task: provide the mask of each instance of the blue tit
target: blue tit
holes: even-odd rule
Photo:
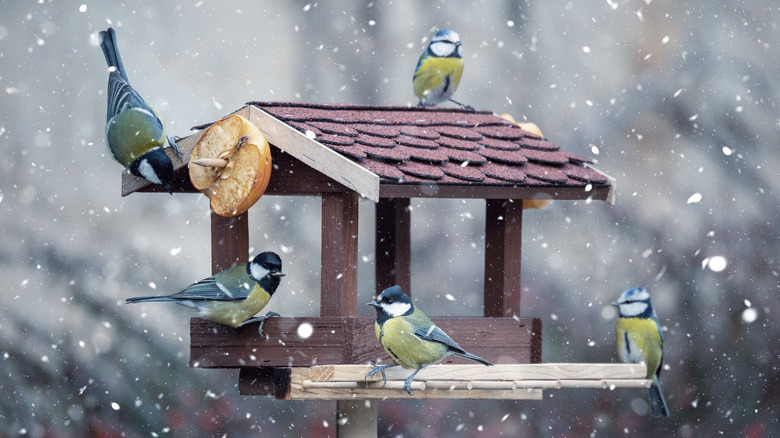
[[[662,393],[659,380],[663,364],[663,335],[661,331],[659,321],[652,306],[650,295],[644,287],[636,287],[623,292],[617,301],[612,304],[618,308],[619,316],[616,327],[617,352],[622,362],[631,363],[645,362],[647,367],[647,379],[653,380],[649,390],[651,414],[654,417],[669,416],[668,408]]]
[[[261,317],[251,318],[265,307],[279,285],[282,277],[280,256],[273,252],[263,252],[253,258],[250,262],[234,266],[193,284],[174,295],[127,298],[126,303],[151,302],[172,302],[196,309],[201,316],[215,322],[236,328],[253,322],[260,322],[259,332],[262,337],[262,327],[265,320],[279,314],[271,311]]]
[[[109,148],[114,158],[134,175],[142,177],[155,184],[161,185],[172,194],[173,164],[163,150],[167,142],[171,144],[181,162],[182,155],[175,141],[166,136],[164,127],[157,112],[147,104],[135,89],[131,86],[118,49],[115,30],[110,28],[99,33],[100,44],[109,68],[107,117],[106,134]]]
[[[396,285],[385,290],[374,300],[367,304],[376,308],[377,316],[375,327],[375,333],[380,343],[399,366],[415,370],[405,381],[404,388],[408,394],[413,395],[410,386],[415,375],[423,368],[429,365],[438,363],[449,356],[457,356],[476,361],[489,366],[493,363],[467,352],[457,344],[443,331],[439,328],[418,308],[412,302],[411,298]],[[383,382],[386,382],[385,369],[396,365],[388,364],[374,367],[365,377],[370,377],[378,372],[382,372]]]
[[[413,78],[413,86],[415,95],[420,99],[417,106],[433,106],[448,100],[466,109],[474,109],[450,98],[458,87],[463,71],[463,61],[461,53],[461,43],[458,34],[451,30],[443,29],[435,34],[424,53],[420,57],[416,66]]]

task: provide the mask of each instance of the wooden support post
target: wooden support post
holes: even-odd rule
[[[376,232],[375,255],[376,285],[376,293],[379,294],[383,290],[394,285],[400,285],[404,292],[411,295],[410,278],[410,258],[411,250],[409,198],[381,198],[376,205]]]
[[[246,262],[248,258],[249,239],[248,234],[248,216],[246,212],[234,217],[223,217],[216,214],[212,211],[211,216],[212,273],[215,274],[233,265]]]
[[[357,272],[358,250],[358,195],[354,192],[322,194],[321,279],[321,295],[320,316],[357,316]]]
[[[519,199],[515,201],[496,199],[487,199],[486,204],[485,249],[484,315],[488,317],[511,317],[520,314],[521,294],[521,257],[522,235],[522,203]]]
[[[357,272],[358,250],[358,194],[350,191],[322,195],[321,296],[320,316],[357,316]],[[377,413],[376,402],[366,406],[364,402],[359,400],[342,400],[337,402],[336,426],[338,437],[360,437],[377,436],[376,419]]]

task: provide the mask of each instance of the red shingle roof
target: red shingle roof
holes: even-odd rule
[[[276,118],[378,175],[383,183],[415,184],[430,183],[453,185],[505,185],[585,187],[589,184],[593,186],[609,186],[608,177],[583,164],[592,161],[561,150],[559,146],[548,141],[486,111],[467,111],[459,109],[388,106],[325,105],[305,103],[249,102]]]

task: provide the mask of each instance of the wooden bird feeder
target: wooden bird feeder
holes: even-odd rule
[[[541,364],[541,319],[521,317],[521,248],[523,200],[538,199],[579,200],[590,199],[614,202],[614,180],[588,166],[589,160],[564,151],[556,145],[488,112],[438,108],[363,106],[251,102],[237,112],[262,130],[271,145],[274,168],[266,194],[319,196],[322,200],[321,266],[321,304],[319,317],[270,318],[264,325],[265,338],[258,337],[256,325],[233,329],[197,317],[191,320],[191,366],[205,368],[239,368],[239,390],[244,395],[272,395],[279,399],[339,399],[339,411],[349,411],[359,431],[366,433],[358,418],[375,418],[376,414],[355,415],[365,408],[364,398],[410,398],[400,386],[411,370],[389,369],[387,385],[365,380],[368,361],[392,363],[374,336],[374,317],[358,317],[357,285],[358,247],[358,200],[361,196],[374,201],[376,212],[376,293],[396,283],[410,293],[410,198],[476,198],[486,200],[484,302],[483,317],[433,318],[434,322],[467,350],[497,364],[489,369],[462,359],[449,358],[442,364],[426,368],[415,377],[414,398],[462,398],[541,399],[542,388],[647,386],[644,367],[627,364]],[[211,214],[212,270],[216,272],[248,259],[249,229],[246,213],[230,219]],[[122,196],[137,192],[164,192],[162,188],[125,172],[122,179]],[[190,183],[186,165],[175,159],[174,192],[197,192]],[[179,141],[186,163],[200,132]],[[311,336],[298,336],[299,327],[310,324]],[[349,428],[339,422],[340,433]]]

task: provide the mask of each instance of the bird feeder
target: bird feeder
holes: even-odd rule
[[[376,212],[375,237],[376,293],[396,283],[410,293],[410,198],[474,198],[486,201],[483,317],[431,318],[466,350],[497,364],[489,369],[456,357],[424,369],[416,376],[413,398],[467,398],[540,399],[544,388],[583,387],[647,386],[644,367],[631,364],[541,364],[541,319],[521,316],[521,255],[523,200],[541,199],[614,201],[614,180],[589,166],[589,160],[561,150],[559,146],[489,112],[454,109],[389,106],[324,105],[303,103],[251,102],[236,112],[260,129],[270,144],[274,169],[265,194],[287,196],[320,196],[322,203],[321,260],[321,304],[318,316],[271,318],[264,325],[265,338],[258,336],[255,324],[235,329],[198,318],[191,319],[191,366],[203,368],[239,368],[239,391],[246,395],[272,395],[279,399],[339,399],[339,411],[362,411],[365,398],[411,398],[400,386],[410,371],[398,368],[387,370],[388,384],[365,380],[369,361],[392,363],[374,336],[374,317],[358,317],[357,284],[358,248],[358,201],[361,196],[373,201]],[[248,259],[249,229],[246,212],[231,219],[211,214],[212,270],[216,272]],[[162,192],[162,188],[126,172],[122,179],[122,196],[136,192]],[[196,192],[189,181],[186,165],[176,160],[173,192]],[[186,162],[202,131],[179,141]],[[311,325],[311,335],[303,338],[296,333],[303,323]]]

